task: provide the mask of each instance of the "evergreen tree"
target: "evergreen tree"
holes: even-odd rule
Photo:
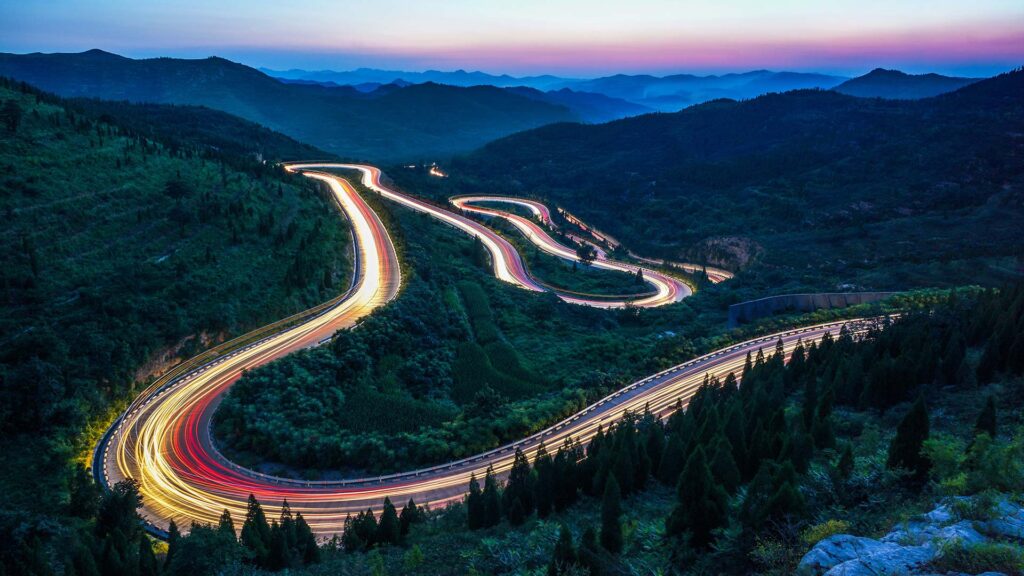
[[[401,527],[396,509],[388,497],[385,497],[382,513],[377,527],[376,542],[384,544],[397,544],[401,536]]]
[[[502,496],[502,502],[510,521],[515,525],[521,524],[533,511],[534,507],[533,496],[533,489],[531,481],[531,470],[529,462],[522,450],[517,447],[513,463],[506,486]],[[519,512],[512,515],[517,501]]]
[[[181,538],[180,532],[174,520],[171,519],[168,527],[167,550],[164,561],[164,566],[165,570],[170,565],[172,560],[178,549]]]
[[[691,545],[700,549],[708,547],[712,541],[712,531],[725,525],[727,521],[727,494],[712,478],[703,448],[697,447],[688,460],[677,486],[677,504],[666,522],[666,530],[669,535],[677,536],[689,532]]]
[[[241,544],[249,551],[249,555],[252,561],[261,566],[266,564],[270,550],[270,528],[262,507],[253,494],[249,494],[246,517],[241,532]]]
[[[501,520],[501,497],[492,468],[488,467],[485,477],[484,489],[482,494],[483,500],[484,520],[483,527],[489,527],[497,525]]]
[[[218,530],[232,538],[236,538],[236,534],[232,518],[228,509],[225,508],[219,520],[218,526]]]
[[[411,497],[403,508],[399,518],[400,524],[400,532],[402,537],[409,534],[411,525],[418,523],[423,519],[423,513]],[[479,487],[477,491],[479,494]]]
[[[471,474],[469,492],[466,498],[467,518],[467,525],[470,530],[475,530],[484,527],[486,523],[483,495],[474,474]]]
[[[68,513],[76,518],[88,519],[94,517],[97,513],[101,492],[88,471],[83,465],[79,464],[71,475],[69,482],[69,492]]]
[[[742,480],[739,469],[736,464],[732,454],[732,448],[728,440],[723,436],[719,436],[714,445],[713,457],[710,467],[714,480],[728,493],[734,493],[739,486]]]
[[[836,471],[840,479],[845,480],[849,479],[853,471],[855,463],[851,443],[845,443],[843,451],[836,465]]]
[[[320,559],[320,552],[319,545],[311,528],[305,520],[301,513],[297,513],[295,520],[298,556],[304,566],[319,563]]]
[[[280,524],[276,520],[272,520],[270,527],[270,540],[269,549],[264,567],[272,571],[276,571],[281,570],[290,566],[289,558],[290,554],[285,534]]]
[[[140,576],[158,576],[160,572],[155,554],[154,553],[149,538],[142,534],[138,539],[138,570],[137,574]]]
[[[919,397],[897,428],[897,433],[890,445],[888,453],[887,466],[891,469],[903,469],[912,472],[915,480],[923,480],[930,467],[930,460],[921,452],[924,441],[928,439],[930,431],[929,415],[923,397]]]
[[[835,394],[831,386],[828,386],[818,402],[812,431],[814,439],[814,444],[818,449],[835,448],[835,439],[832,420],[833,407]]]
[[[357,530],[355,519],[348,513],[344,523],[341,541],[342,548],[349,553],[363,550],[367,544],[361,539]]]
[[[534,483],[534,495],[533,499],[536,505],[537,513],[540,518],[546,518],[551,512],[554,507],[556,484],[554,465],[553,461],[542,441],[538,448],[534,463],[534,469],[536,476]]]
[[[621,492],[615,476],[609,476],[605,484],[601,510],[601,526],[600,541],[602,546],[611,553],[619,553],[623,547],[623,538],[621,522]]]
[[[664,484],[671,485],[675,485],[682,470],[685,463],[685,447],[679,434],[672,434],[668,439],[661,459],[657,477]]]
[[[994,397],[990,395],[987,398],[985,406],[977,418],[974,429],[978,433],[987,433],[991,438],[995,438],[997,434],[997,412]]]
[[[571,533],[565,524],[561,524],[559,534],[548,569],[548,576],[557,576],[568,573],[578,562],[576,550],[575,550]]]
[[[584,532],[581,540],[578,554],[579,564],[586,569],[590,576],[602,576],[604,572],[603,551],[599,544],[596,532],[592,527],[588,527]]]

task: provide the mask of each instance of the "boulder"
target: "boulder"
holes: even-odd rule
[[[875,555],[883,552],[899,549],[899,545],[892,543],[884,543],[873,539],[844,534],[830,536],[820,541],[801,559],[798,568],[799,574],[808,574],[819,575],[824,573],[836,566],[857,558]]]
[[[930,545],[914,546],[900,546],[889,544],[892,548],[878,549],[876,553],[852,559],[837,565],[826,572],[824,576],[878,576],[883,574],[889,576],[914,574],[921,569],[926,568],[928,563],[936,556],[936,549]]]

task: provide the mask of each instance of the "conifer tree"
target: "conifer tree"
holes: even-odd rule
[[[602,546],[611,553],[619,553],[623,547],[623,539],[621,521],[621,492],[617,481],[612,474],[606,481],[601,510],[601,526],[600,541]]]
[[[181,535],[179,530],[174,520],[171,519],[168,527],[167,550],[164,560],[164,569],[166,570],[170,564],[173,557],[177,552],[180,545]]]
[[[486,523],[483,495],[476,479],[475,474],[471,474],[469,492],[466,498],[467,516],[467,527],[471,530],[475,530],[484,527]]]
[[[579,564],[586,569],[589,576],[602,576],[604,572],[602,558],[604,554],[598,542],[597,534],[593,527],[588,527],[584,532],[580,544],[578,554]]]
[[[997,412],[994,397],[990,395],[987,398],[985,406],[977,418],[974,429],[978,433],[987,433],[991,438],[995,438],[997,434]]]
[[[492,468],[488,467],[485,477],[484,489],[482,495],[483,499],[484,519],[483,527],[489,527],[497,525],[501,520],[501,497]]]
[[[259,565],[265,565],[269,555],[270,539],[270,528],[262,507],[253,494],[249,494],[246,517],[241,532],[241,544],[249,551],[252,561]]]
[[[389,497],[385,497],[382,513],[377,527],[377,531],[375,539],[376,543],[389,544],[397,544],[401,536],[401,529],[397,512]]]
[[[538,448],[534,463],[534,470],[536,474],[534,485],[534,501],[537,509],[537,513],[540,518],[546,518],[551,512],[554,507],[556,484],[554,463],[542,441]]]
[[[218,523],[218,530],[234,539],[237,538],[232,518],[228,509],[225,508],[223,511]]]
[[[502,496],[502,502],[509,519],[514,525],[522,523],[533,511],[533,491],[531,479],[531,471],[529,462],[522,450],[517,447],[513,463],[505,489]]]
[[[928,439],[930,431],[929,415],[923,397],[919,397],[897,428],[897,433],[890,445],[888,453],[887,466],[891,469],[904,469],[913,473],[913,480],[923,480],[930,467],[930,462],[926,455],[922,454],[923,443]]]
[[[853,471],[855,462],[853,455],[851,443],[845,443],[843,451],[836,465],[836,470],[840,479],[844,480],[849,479]]]
[[[666,530],[669,535],[677,536],[686,533],[690,534],[690,544],[696,548],[701,549],[708,547],[712,541],[712,531],[725,525],[727,518],[727,494],[712,478],[703,448],[698,446],[689,458],[679,481],[677,489],[677,504],[666,522]]]
[[[685,464],[685,449],[681,437],[677,434],[672,434],[668,439],[662,456],[660,459],[660,464],[658,472],[658,479],[664,484],[671,485],[675,485],[678,478]]]
[[[296,514],[295,523],[298,556],[304,566],[319,563],[320,559],[320,547],[312,530],[300,512]]]
[[[568,573],[578,562],[576,550],[575,550],[571,533],[564,523],[560,527],[559,537],[556,543],[548,569],[548,576],[557,576]]]
[[[710,467],[714,480],[728,493],[734,493],[739,486],[742,480],[739,469],[736,464],[732,454],[732,448],[728,440],[723,436],[718,436],[717,440],[714,444],[713,456]]]
[[[270,527],[270,542],[269,549],[264,567],[272,571],[277,571],[289,567],[289,550],[284,532],[277,520],[272,520]]]
[[[419,523],[423,517],[423,511],[417,506],[411,497],[403,508],[399,518],[400,526],[400,533],[402,537],[408,535],[412,524]],[[479,486],[477,489],[479,493]]]

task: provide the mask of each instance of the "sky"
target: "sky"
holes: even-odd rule
[[[618,73],[714,73],[760,69],[808,71],[855,75],[877,67],[976,76],[991,75],[1024,64],[1024,0],[819,0],[800,2],[789,0],[505,0],[363,1],[337,0],[173,0],[0,0],[0,52],[73,52],[98,48],[132,57],[166,56],[196,58],[217,55],[257,67],[348,70],[359,67],[411,70],[479,70],[517,75],[540,74],[587,77]]]

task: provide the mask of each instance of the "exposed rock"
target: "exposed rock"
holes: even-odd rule
[[[830,536],[822,540],[809,552],[802,559],[798,567],[800,573],[813,574],[821,574],[836,566],[861,557],[865,557],[901,548],[899,545],[881,542],[868,538],[844,534]]]
[[[879,540],[843,534],[831,536],[817,543],[803,558],[798,567],[798,574],[820,576],[837,576],[922,575],[927,573],[928,565],[945,545],[956,541],[968,546],[986,542],[986,536],[1024,540],[1024,508],[1002,498],[996,506],[993,519],[984,521],[958,520],[949,505],[941,505],[930,512],[903,522]],[[997,572],[986,572],[983,576],[996,576]]]

